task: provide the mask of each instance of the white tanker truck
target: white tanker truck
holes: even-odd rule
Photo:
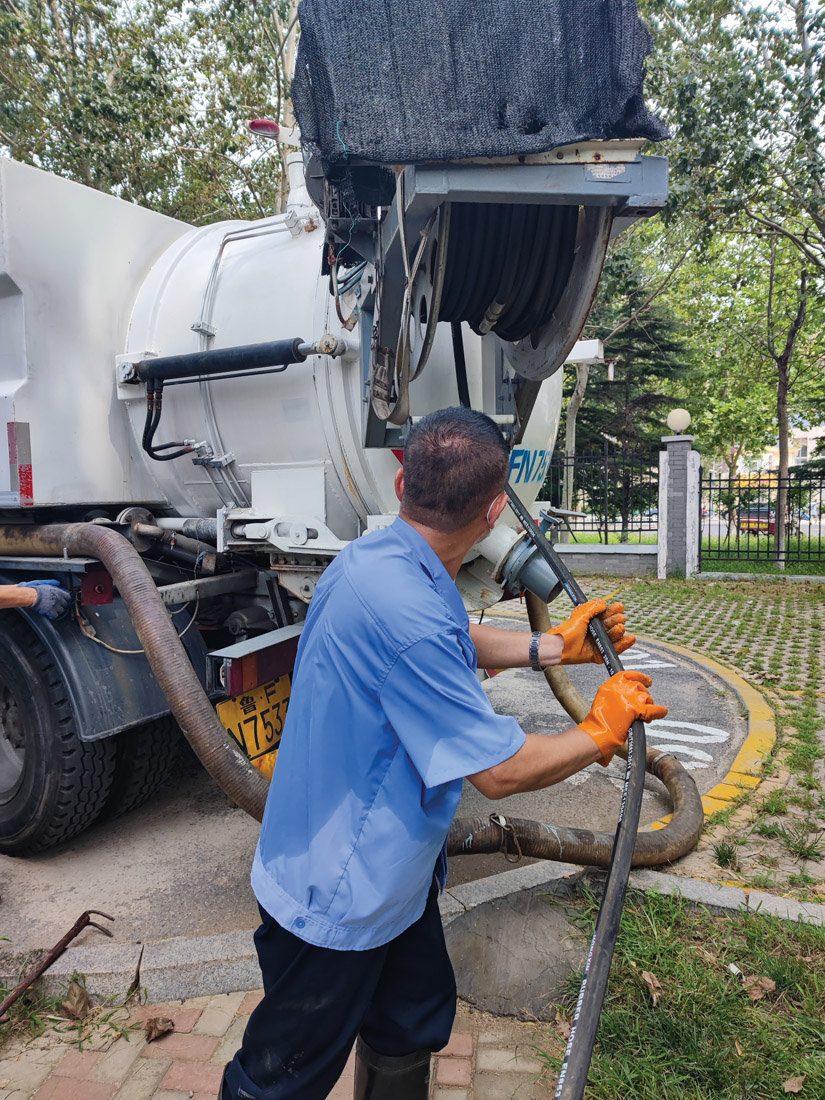
[[[289,677],[307,604],[322,570],[348,542],[390,522],[398,507],[392,484],[411,422],[432,410],[465,402],[495,418],[511,448],[511,483],[529,506],[541,489],[559,422],[563,365],[590,309],[610,237],[661,208],[666,198],[666,163],[640,154],[641,139],[579,142],[528,155],[410,164],[383,171],[375,196],[361,180],[357,211],[320,158],[290,153],[287,211],[259,221],[190,226],[13,161],[0,161],[0,417],[7,433],[9,462],[0,466],[0,582],[55,576],[76,595],[72,614],[54,623],[24,610],[0,614],[0,852],[35,852],[70,839],[101,815],[127,811],[153,794],[174,764],[177,724],[230,798],[260,816],[289,694]],[[548,600],[555,587],[548,570],[505,513],[494,532],[471,552],[457,579],[468,608],[480,609],[527,588]]]

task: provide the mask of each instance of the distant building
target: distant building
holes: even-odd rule
[[[825,436],[825,424],[807,429],[801,428],[794,428],[791,433],[789,452],[789,461],[791,466],[798,465],[807,461],[811,458],[819,443]],[[762,470],[776,470],[779,465],[779,447],[775,446],[766,449],[756,465]]]

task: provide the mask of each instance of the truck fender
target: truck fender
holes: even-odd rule
[[[98,740],[170,713],[166,700],[143,653],[115,653],[84,636],[74,615],[55,621],[25,609],[15,609],[5,614],[21,614],[49,652],[61,673],[69,695],[80,739],[84,741]],[[83,608],[83,613],[98,637],[114,648],[128,651],[141,650],[140,644],[122,599],[116,597],[112,603]],[[181,638],[201,682],[205,685],[206,647],[197,628],[193,627]],[[181,633],[191,620],[184,610],[178,629]]]

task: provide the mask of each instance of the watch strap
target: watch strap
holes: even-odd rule
[[[529,651],[530,665],[533,670],[537,672],[544,672],[543,668],[539,662],[539,647],[542,636],[542,631],[536,631],[532,633]]]

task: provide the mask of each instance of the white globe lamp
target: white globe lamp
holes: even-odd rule
[[[666,418],[666,422],[669,428],[676,434],[681,434],[686,431],[691,422],[691,416],[687,409],[678,408],[671,411]]]

